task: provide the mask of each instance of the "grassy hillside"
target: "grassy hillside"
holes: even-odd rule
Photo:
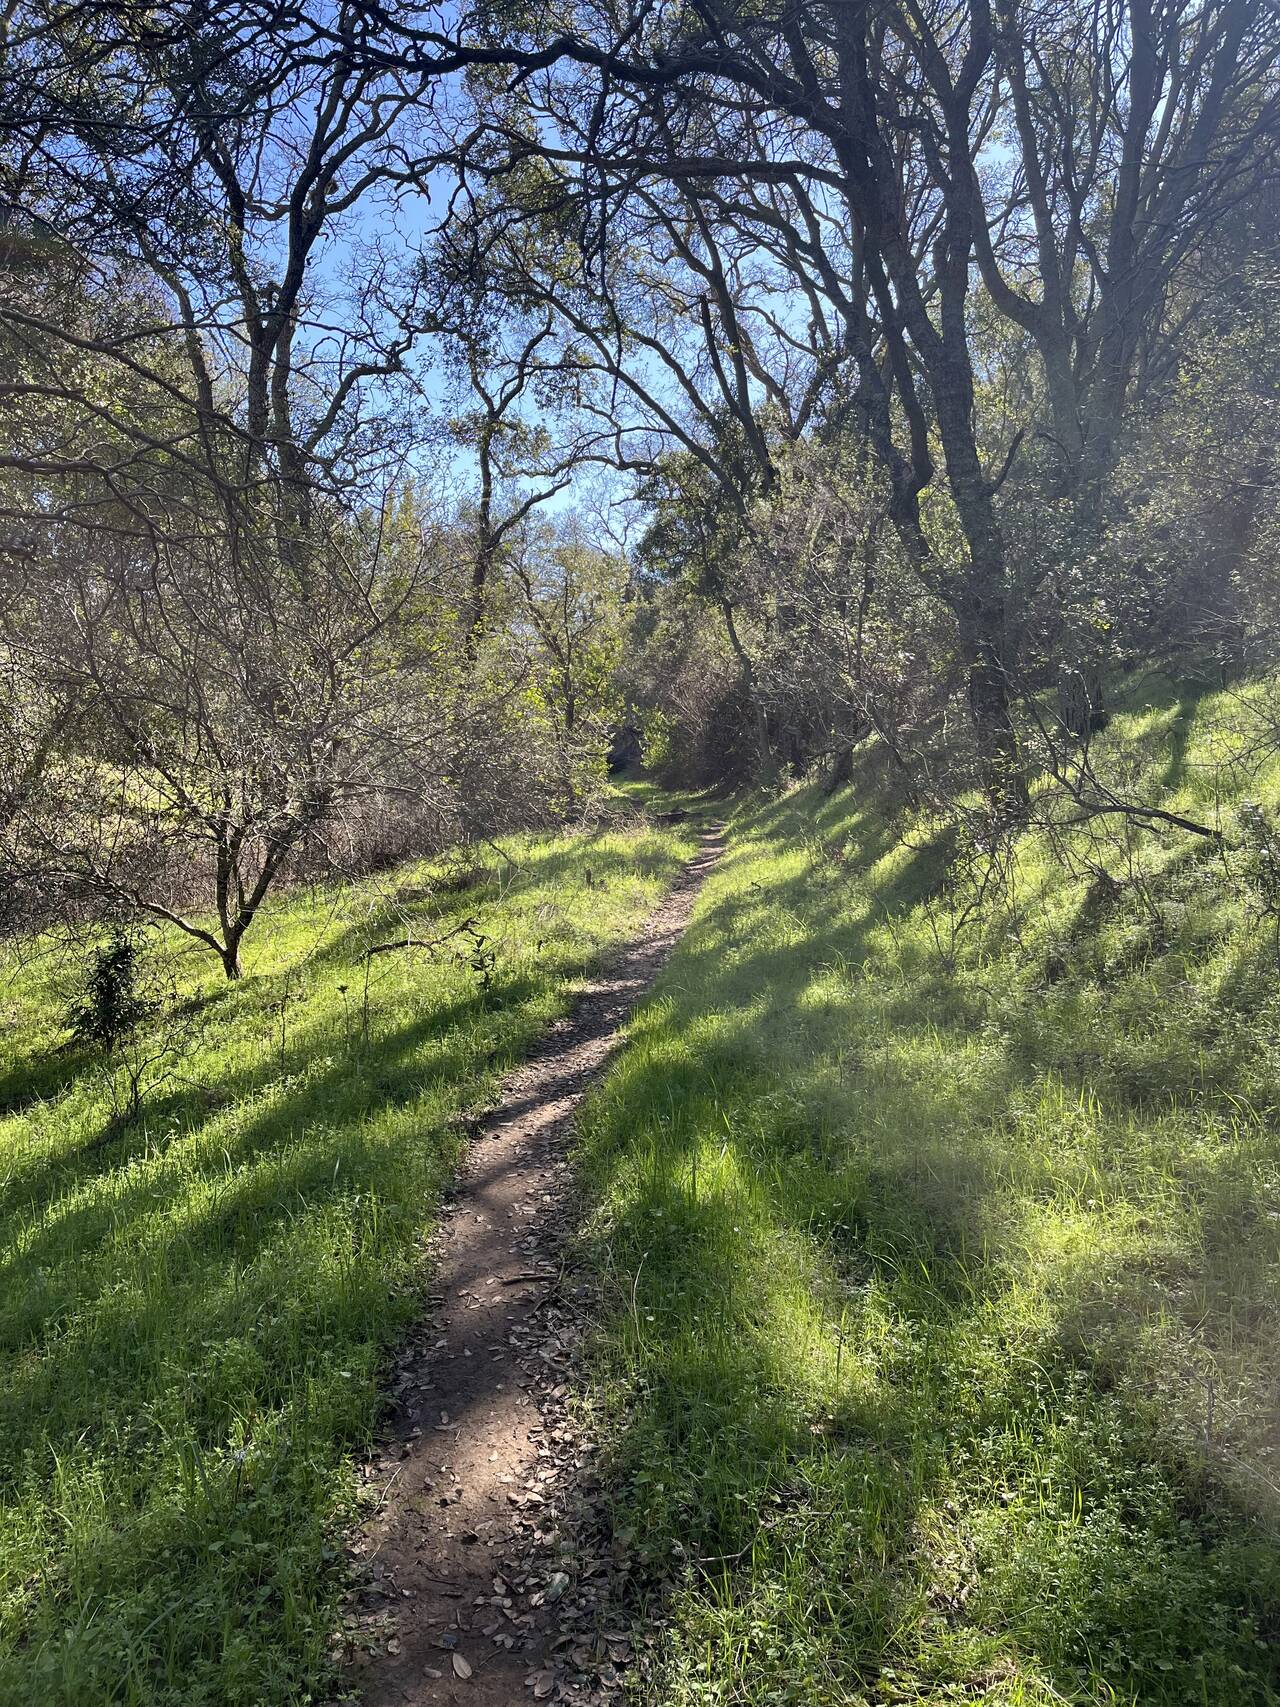
[[[1258,1704],[1280,1699],[1280,1437],[1277,1433],[1280,1174],[1276,1071],[1280,994],[1266,852],[1106,821],[1071,831],[1055,852],[1041,833],[1022,835],[1004,893],[954,932],[972,898],[952,836],[901,807],[869,752],[853,787],[828,800],[810,789],[737,815],[731,853],[704,893],[690,933],[587,1116],[581,1150],[599,1209],[588,1235],[618,1299],[601,1351],[624,1539],[667,1578],[672,1629],[639,1698],[666,1706],[908,1702]],[[1264,696],[1195,695],[1153,680],[1138,688],[1105,736],[1112,773],[1241,840],[1240,802],[1280,803],[1280,765],[1244,753],[1265,723]]]
[[[356,889],[292,896],[246,943],[247,978],[230,986],[207,955],[180,959],[179,1055],[133,1125],[119,1126],[101,1057],[65,1050],[63,970],[46,954],[12,967],[4,989],[0,1106],[0,1701],[18,1707],[120,1703],[269,1703],[321,1698],[340,1573],[335,1543],[355,1489],[348,1456],[373,1426],[381,1357],[413,1310],[422,1277],[421,1243],[457,1149],[459,1115],[485,1100],[503,1069],[563,1005],[584,967],[652,907],[693,844],[684,830],[640,830],[511,845],[518,869],[491,855],[461,878],[429,867]],[[472,915],[486,938],[490,983],[467,960],[404,951],[375,959],[365,1025],[362,950],[369,941],[439,934]]]

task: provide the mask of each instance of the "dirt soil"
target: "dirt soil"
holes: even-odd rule
[[[600,1504],[589,1439],[565,1401],[570,1398],[577,1351],[590,1319],[589,1286],[566,1262],[575,1218],[574,1186],[566,1155],[574,1112],[614,1048],[619,1028],[669,956],[685,928],[698,890],[724,845],[714,829],[633,943],[588,985],[577,1004],[505,1083],[500,1101],[478,1126],[433,1241],[434,1309],[400,1350],[379,1456],[365,1469],[379,1506],[355,1545],[358,1592],[348,1617],[348,1684],[368,1707],[456,1703],[484,1707],[538,1700],[598,1704],[614,1701],[645,1634],[627,1625],[627,1539],[612,1535]]]

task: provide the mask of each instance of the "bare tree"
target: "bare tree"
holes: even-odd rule
[[[148,559],[120,547],[87,561],[83,549],[45,562],[21,623],[10,620],[6,653],[19,667],[46,672],[77,707],[77,722],[55,746],[38,779],[11,808],[5,839],[7,880],[42,884],[69,898],[126,905],[173,925],[218,954],[229,978],[240,976],[240,947],[273,884],[319,826],[391,790],[420,797],[444,786],[451,672],[446,665],[423,666],[422,655],[448,657],[439,643],[454,619],[456,582],[432,558],[429,538],[377,515],[331,521],[324,553],[314,552],[303,589],[277,564],[229,562],[216,529],[207,545],[162,546]]]
[[[417,391],[410,356],[424,329],[424,277],[413,245],[394,242],[397,188],[430,169],[434,103],[459,56],[406,73],[378,64],[362,9],[30,6],[12,13],[6,62],[43,78],[28,123],[15,100],[0,138],[5,183],[17,208],[0,278],[0,382],[11,409],[0,437],[0,493],[5,507],[3,664],[15,694],[5,712],[6,880],[48,894],[134,906],[216,951],[230,977],[239,976],[241,943],[278,878],[358,803],[401,797],[413,810],[456,791],[452,759],[478,728],[492,754],[493,695],[461,694],[450,640],[463,592],[457,539],[412,501]],[[35,679],[49,683],[46,712],[26,692]],[[99,33],[93,54],[80,51],[90,22]]]

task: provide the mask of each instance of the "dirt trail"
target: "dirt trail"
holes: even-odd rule
[[[539,1700],[601,1703],[612,1698],[631,1649],[625,1631],[601,1627],[616,1590],[617,1565],[604,1542],[592,1543],[590,1454],[561,1406],[583,1313],[571,1277],[562,1272],[562,1246],[572,1220],[572,1182],[564,1155],[573,1113],[615,1044],[618,1028],[675,948],[706,874],[722,852],[722,833],[714,829],[634,942],[590,983],[572,1012],[549,1030],[531,1056],[507,1079],[500,1102],[479,1126],[433,1243],[436,1308],[402,1350],[381,1463],[369,1467],[384,1498],[361,1540],[363,1588],[351,1632],[358,1655],[347,1675],[366,1705],[468,1703],[475,1707]]]

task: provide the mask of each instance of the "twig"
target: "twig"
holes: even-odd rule
[[[443,945],[458,935],[468,932],[474,933],[477,927],[477,921],[473,917],[467,919],[447,932],[434,939],[416,939],[411,936],[389,942],[373,945],[365,951],[365,959],[369,960],[382,953],[405,949],[421,949],[432,950]]]

